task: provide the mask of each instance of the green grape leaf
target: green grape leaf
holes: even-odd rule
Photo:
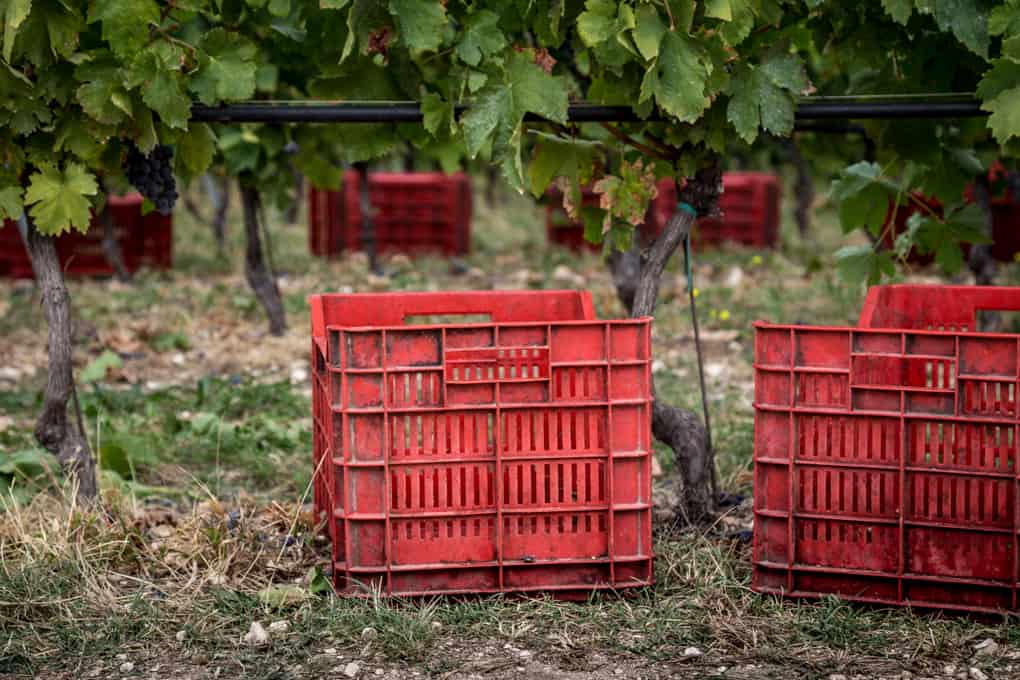
[[[840,274],[849,284],[856,287],[866,282],[870,285],[877,283],[885,276],[893,276],[895,272],[895,264],[889,251],[876,252],[870,244],[860,246],[847,246],[836,252],[835,257]]]
[[[913,11],[913,4],[912,0],[881,0],[883,8],[895,21],[905,26]]]
[[[580,186],[589,182],[592,176],[595,153],[595,145],[589,142],[568,140],[536,133],[540,140],[535,146],[531,161],[528,166],[528,185],[533,195],[537,198],[543,195],[557,175],[563,178],[570,184],[564,191],[575,207],[581,204]]]
[[[351,0],[319,0],[319,6],[321,9],[340,10],[347,6]]]
[[[268,7],[270,14],[276,17],[286,17],[290,14],[291,8],[291,4],[290,0],[270,0]]]
[[[87,23],[101,22],[102,37],[109,45],[111,50],[119,56],[130,57],[142,51],[149,39],[148,25],[159,25],[160,13],[159,5],[153,0],[96,0],[91,5]]]
[[[421,98],[421,108],[423,116],[423,123],[425,128],[433,137],[444,124],[448,127],[452,124],[453,116],[453,112],[452,108],[439,94],[428,92]]]
[[[791,133],[794,124],[795,96],[810,86],[799,59],[791,55],[784,55],[770,58],[758,67],[748,64],[737,67],[728,88],[730,99],[727,109],[727,117],[743,140],[751,144],[757,138],[759,127],[783,137]]]
[[[663,37],[658,56],[649,68],[642,83],[640,101],[645,101],[653,96],[659,107],[682,122],[696,122],[711,102],[704,91],[712,66],[704,61],[704,52],[694,39],[669,31]]]
[[[487,10],[483,10],[469,16],[465,23],[463,35],[456,47],[456,54],[463,61],[471,66],[478,66],[484,58],[492,56],[502,51],[506,44],[504,34],[499,25],[499,15]]]
[[[705,0],[705,16],[718,19],[729,22],[733,20],[733,11],[729,0]]]
[[[435,51],[441,46],[444,32],[447,25],[447,18],[444,4],[439,0],[389,0],[389,11],[396,19],[404,42],[412,49]]]
[[[857,229],[866,229],[876,237],[880,235],[889,208],[889,196],[879,184],[870,184],[857,192],[844,198],[839,205],[839,214],[842,228],[845,233],[849,233]]]
[[[191,79],[190,86],[203,104],[212,105],[224,100],[241,100],[250,98],[254,95],[256,86],[256,68],[255,59],[257,51],[254,45],[246,40],[238,38],[222,29],[214,29],[204,35],[199,45],[201,49],[200,67]]]
[[[67,58],[73,54],[79,45],[79,34],[83,28],[83,19],[76,4],[57,0],[32,0],[32,10],[16,33],[12,57],[16,60],[19,55],[24,55],[29,61],[37,66],[47,66],[54,62],[56,56]]]
[[[993,8],[989,15],[988,22],[988,30],[991,35],[1013,35],[1020,34],[1020,5],[1009,3]]]
[[[991,113],[988,120],[988,124],[997,141],[1004,144],[1013,137],[1020,136],[1020,85],[1011,89],[1002,92],[993,99],[986,101],[982,104],[982,109]]]
[[[727,43],[732,46],[739,45],[750,35],[755,26],[756,7],[752,4],[752,0],[730,0],[732,19],[720,27],[720,33]]]
[[[616,32],[616,21],[618,5],[614,0],[588,0],[585,4],[586,10],[577,17],[577,30],[584,44],[589,47],[594,47],[609,40]]]
[[[159,43],[152,48],[141,53],[133,62],[127,83],[129,87],[140,87],[143,103],[157,113],[165,124],[172,128],[186,129],[190,116],[191,100],[184,91],[183,82],[180,72],[182,55],[179,48],[163,43]]]
[[[658,56],[662,37],[668,29],[657,8],[652,5],[641,5],[636,12],[634,34],[633,32],[634,41],[641,55],[648,61]]]
[[[83,82],[74,95],[86,114],[98,122],[110,125],[117,125],[133,115],[133,110],[130,96],[123,85],[122,71],[117,63],[110,59],[102,59],[86,64],[75,69],[75,77]]]
[[[467,153],[473,159],[489,141],[493,143],[494,155],[503,167],[504,173],[516,188],[524,184],[524,171],[520,157],[521,125],[525,113],[535,113],[549,120],[561,123],[566,123],[568,99],[565,79],[547,73],[533,61],[534,54],[530,49],[510,54],[502,83],[490,83],[478,95],[469,112],[462,117],[462,125]]]
[[[22,215],[24,208],[22,196],[22,189],[17,186],[0,187],[0,227],[2,227],[2,221],[7,219],[12,220],[17,220]]]
[[[24,200],[25,204],[31,206],[29,212],[37,228],[42,234],[57,235],[72,228],[84,233],[88,230],[91,218],[91,205],[88,197],[98,194],[98,187],[95,177],[82,166],[74,163],[69,163],[63,171],[51,164],[41,164],[36,172],[31,175]]]
[[[192,123],[188,130],[179,137],[176,147],[178,166],[192,176],[201,174],[207,170],[212,163],[216,148],[216,136],[209,125],[202,123]]]
[[[935,19],[941,31],[953,33],[960,42],[977,55],[987,58],[989,45],[988,14],[983,3],[978,0],[935,0]]]
[[[0,5],[4,9],[2,13],[3,27],[2,42],[3,48],[2,53],[5,61],[10,62],[18,30],[24,21],[28,18],[32,5],[32,0],[4,0]]]

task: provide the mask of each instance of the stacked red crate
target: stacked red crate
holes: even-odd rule
[[[756,324],[755,369],[755,524],[753,588],[761,592],[811,597],[832,594],[859,601],[986,612],[1018,611],[1020,508],[1017,496],[1020,479],[1018,390],[1020,386],[1020,336],[974,332],[979,310],[1020,310],[1020,288],[944,286],[888,286],[871,288],[857,328],[819,327]]]
[[[470,251],[472,196],[469,178],[463,173],[448,175],[441,173],[371,173],[369,177],[369,199],[375,211],[374,226],[375,247],[378,252],[397,251],[411,253],[433,252],[448,255],[466,254]],[[309,245],[312,253],[321,256],[337,255],[342,252],[364,250],[360,200],[360,178],[355,170],[344,172],[342,189],[338,192],[311,188],[309,195],[310,211]]]
[[[172,217],[153,212],[142,216],[142,198],[138,193],[124,196],[108,196],[107,205],[113,221],[115,234],[126,266],[132,273],[143,266],[160,269],[172,268]],[[102,245],[103,227],[98,218],[94,216],[88,232],[84,234],[76,231],[66,232],[57,238],[56,243],[58,256],[65,273],[74,276],[110,276],[114,273],[103,252]],[[33,278],[31,263],[15,222],[9,220],[0,225],[0,275],[15,278]]]
[[[333,580],[338,593],[400,595],[552,591],[568,596],[649,584],[652,580],[650,318],[598,321],[589,293],[572,291],[487,292],[338,295],[312,296],[315,509],[327,522],[333,545]],[[450,316],[487,315],[488,322],[454,323]],[[407,322],[423,315],[439,315],[423,325]]]

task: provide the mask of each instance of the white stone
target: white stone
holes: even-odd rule
[[[178,642],[182,642],[185,640],[187,635],[185,630],[179,630],[175,635],[175,637]]]
[[[699,648],[691,646],[684,649],[683,654],[683,658],[693,658],[702,656],[703,652]]]
[[[738,288],[741,284],[744,277],[744,273],[740,267],[734,266],[728,271],[724,282],[724,286],[731,288]]]
[[[987,638],[974,646],[975,656],[993,656],[997,654],[999,650],[999,644],[990,638]]]
[[[276,634],[283,634],[289,632],[289,622],[285,620],[282,620],[273,622],[269,625],[269,632]]]
[[[308,375],[307,371],[303,368],[295,368],[290,371],[290,379],[291,383],[295,384],[299,384],[304,383],[308,379]]]
[[[846,676],[842,674],[830,674],[827,680],[847,680]]]
[[[652,367],[652,372],[657,374],[662,372],[666,370],[666,364],[661,360],[653,360]]]
[[[968,674],[970,680],[988,680],[988,676],[982,671],[978,668],[974,667],[970,667]]]
[[[261,646],[267,644],[269,637],[267,632],[260,622],[256,621],[253,621],[250,626],[248,633],[243,636],[243,643],[253,646]]]
[[[352,661],[346,665],[343,671],[345,676],[349,678],[353,678],[357,676],[360,671],[360,666],[358,662]]]
[[[956,674],[957,670],[957,666],[953,664],[947,664],[943,669],[943,674],[948,675],[952,675]]]
[[[365,627],[361,632],[361,639],[367,641],[376,639],[378,637],[378,633],[375,628],[369,627]]]
[[[334,655],[338,654],[336,649],[331,647],[324,650],[324,653],[328,655]]]
[[[134,664],[129,661],[123,663],[119,668],[120,672],[125,673],[131,673],[134,669]]]

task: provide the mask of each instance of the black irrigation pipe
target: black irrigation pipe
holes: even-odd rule
[[[274,101],[270,102],[249,102],[213,107],[195,104],[192,108],[192,120],[202,122],[232,123],[253,122],[298,123],[420,123],[423,118],[418,102],[367,103],[356,102]],[[806,99],[799,102],[795,115],[797,121],[948,118],[976,117],[988,115],[980,109],[980,101],[969,98],[947,100],[943,97],[894,99],[882,98],[860,99],[826,98]],[[654,119],[640,119],[631,107],[590,104],[571,104],[568,109],[568,121],[573,122],[641,122]],[[540,122],[543,118],[529,113],[525,120]],[[463,114],[467,106],[457,106],[457,115]]]

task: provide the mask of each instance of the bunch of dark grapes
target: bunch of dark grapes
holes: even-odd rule
[[[147,156],[130,143],[126,160],[126,171],[129,182],[147,199],[154,205],[156,210],[162,214],[167,215],[171,213],[177,198],[176,183],[171,166],[173,151],[169,146],[157,145]]]

